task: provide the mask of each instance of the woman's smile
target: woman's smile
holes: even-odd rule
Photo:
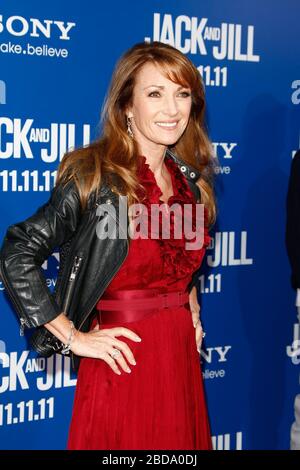
[[[166,122],[162,122],[156,122],[156,126],[157,125],[162,128],[163,128],[168,131],[173,130],[177,128],[178,121]]]

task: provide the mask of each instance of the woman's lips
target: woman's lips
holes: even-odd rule
[[[156,126],[157,124],[160,128],[168,130],[173,130],[177,128],[178,122],[179,121],[171,122],[156,122]]]

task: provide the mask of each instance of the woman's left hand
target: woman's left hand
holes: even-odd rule
[[[197,349],[200,354],[200,351],[203,338],[203,331],[201,322],[199,317],[200,313],[200,308],[201,308],[198,302],[197,295],[197,291],[195,286],[194,286],[191,291],[189,295],[189,302],[191,313],[193,323],[195,330],[195,337]]]
[[[198,353],[200,354],[201,347],[203,339],[203,330],[202,325],[200,319],[199,319],[196,325],[195,331],[196,339],[196,344]]]

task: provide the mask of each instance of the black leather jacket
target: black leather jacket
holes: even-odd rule
[[[76,328],[86,332],[96,311],[95,307],[99,299],[127,256],[129,243],[126,232],[122,238],[107,237],[102,239],[96,231],[96,226],[100,219],[96,207],[101,204],[114,204],[116,214],[115,226],[120,228],[118,214],[119,198],[106,183],[102,184],[98,198],[90,196],[86,209],[82,212],[78,193],[74,181],[69,181],[64,187],[57,185],[52,190],[49,200],[37,210],[35,214],[23,221],[9,226],[6,232],[0,252],[0,276],[21,323],[21,329],[34,327],[41,330],[43,334],[36,334],[33,348],[42,353],[46,338],[51,344],[51,352],[43,355],[48,356],[60,350],[62,344],[42,325],[54,319],[62,312],[67,312],[68,318],[72,319]],[[56,284],[52,294],[48,287],[41,266],[56,248],[60,250],[60,264]],[[200,191],[195,182],[200,176],[200,172],[186,163],[167,148],[166,157],[171,158],[176,162],[187,179],[196,201],[200,202]],[[197,281],[197,270],[188,287],[190,291]],[[100,217],[114,217],[111,210]],[[101,224],[103,228],[107,228],[106,224]],[[49,340],[52,336],[55,342]]]

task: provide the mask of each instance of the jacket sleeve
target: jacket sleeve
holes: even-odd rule
[[[203,255],[199,266],[193,273],[190,281],[187,287],[188,292],[190,293],[193,287],[199,285],[199,280],[202,263],[206,250],[209,245],[211,241],[211,237],[209,234],[208,228],[206,224],[207,216],[207,210],[208,209],[204,208],[204,218],[205,226],[203,227],[204,231],[203,236],[204,236],[203,243]],[[197,202],[201,202],[201,194],[199,190],[199,198]]]
[[[193,273],[192,278],[187,287],[188,292],[190,293],[193,287],[198,285],[199,279],[199,274],[200,268]]]
[[[286,228],[285,239],[288,256],[291,268],[291,282],[294,289],[300,288],[300,242],[299,244],[300,236],[300,151],[298,151],[294,157],[291,166],[286,203],[286,212],[287,216],[286,221]]]
[[[9,297],[20,320],[22,327],[37,327],[52,320],[61,313],[61,309],[55,300],[54,296],[47,286],[41,267],[45,260],[50,256],[54,249],[69,239],[78,225],[81,213],[80,199],[74,181],[70,180],[65,186],[57,185],[52,189],[49,200],[43,205],[31,216],[25,220],[9,226],[6,232],[0,251],[0,276]]]
[[[195,202],[200,203],[201,201],[201,194],[200,190],[198,186],[195,182],[190,182],[192,181],[187,180],[190,188],[193,194],[194,194]],[[191,281],[189,283],[187,287],[187,291],[190,293],[193,287],[198,285],[199,278],[198,275],[199,277],[200,266],[192,275]]]

